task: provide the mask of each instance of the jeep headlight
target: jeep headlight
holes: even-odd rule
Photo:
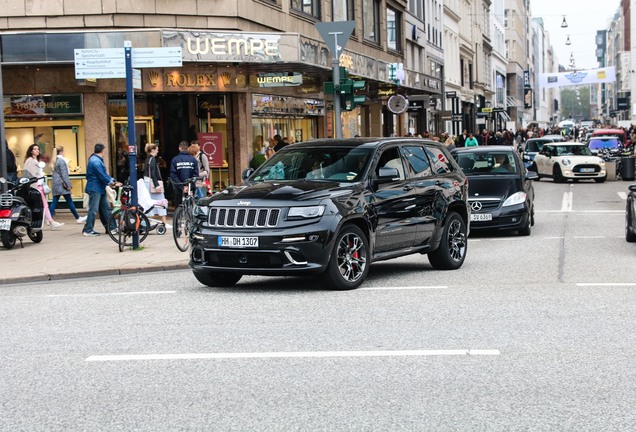
[[[194,217],[198,219],[206,220],[208,216],[209,210],[207,206],[204,206],[194,205],[193,212]]]
[[[517,192],[507,198],[502,205],[503,207],[508,206],[519,204],[521,204],[525,202],[527,196],[525,192]]]
[[[569,166],[571,164],[571,160],[566,158],[564,158],[563,160],[562,158],[561,164],[565,166]]]
[[[292,219],[293,218],[301,218],[306,219],[319,217],[323,215],[326,206],[307,206],[305,207],[290,207],[288,214],[288,218]]]

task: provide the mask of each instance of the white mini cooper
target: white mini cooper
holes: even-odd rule
[[[603,159],[592,154],[588,147],[584,144],[572,142],[545,144],[541,150],[535,157],[534,162],[534,166],[540,178],[545,177],[552,177],[555,182],[559,183],[571,179],[577,180],[582,179],[592,179],[597,182],[601,183],[605,181],[607,177],[607,173],[605,163]]]

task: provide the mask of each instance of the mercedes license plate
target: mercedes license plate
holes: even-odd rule
[[[11,224],[11,220],[9,219],[0,219],[0,230],[10,230]]]
[[[492,214],[488,213],[472,213],[471,216],[471,221],[491,221],[492,219]]]
[[[594,172],[594,168],[581,168],[581,172],[584,173],[590,173]]]
[[[254,248],[259,246],[258,237],[238,237],[222,236],[218,236],[218,247],[243,248]]]

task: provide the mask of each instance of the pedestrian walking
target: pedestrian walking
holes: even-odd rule
[[[7,142],[5,139],[6,156],[6,160],[7,180],[13,183],[17,183],[17,167],[15,155],[8,146]]]
[[[43,169],[40,165],[40,149],[38,144],[31,144],[27,150],[23,168],[23,176],[30,177],[37,177],[38,181],[30,186],[39,191],[42,199],[44,211],[44,218],[47,224],[54,230],[61,228],[64,224],[53,220],[50,212],[46,195],[49,191],[45,181]]]
[[[113,229],[116,227],[109,227],[108,223],[111,211],[106,192],[106,186],[121,186],[121,184],[108,174],[103,159],[103,153],[105,146],[98,142],[94,147],[94,152],[89,158],[86,173],[86,182],[85,192],[89,195],[88,213],[85,225],[83,231],[83,235],[89,237],[95,237],[101,235],[93,229],[98,212],[100,220],[107,232],[109,229]]]
[[[199,173],[199,178],[196,182],[196,189],[195,196],[197,199],[202,198],[208,195],[208,188],[210,173],[210,168],[209,161],[206,154],[201,149],[198,141],[193,141],[188,150],[191,155],[197,160]]]
[[[277,152],[281,150],[289,144],[285,143],[282,138],[280,134],[275,134],[272,141],[269,146],[273,148],[275,152]]]
[[[173,185],[174,195],[173,203],[175,207],[181,204],[183,199],[184,183],[187,179],[194,177],[198,177],[198,162],[188,151],[189,143],[186,141],[180,141],[179,148],[180,153],[171,160],[170,171],[170,179]]]
[[[164,183],[163,183],[157,159],[159,148],[157,144],[151,143],[146,145],[145,150],[147,157],[144,163],[144,181],[147,188],[153,201],[161,201],[165,200],[164,189]],[[172,226],[168,224],[166,219],[167,213],[167,209],[161,206],[155,206],[151,213],[160,217],[166,228],[172,228]]]
[[[51,216],[54,217],[56,208],[60,198],[63,197],[67,204],[69,209],[75,218],[78,224],[84,224],[87,218],[86,216],[79,216],[71,196],[72,184],[70,180],[68,162],[64,156],[64,150],[63,146],[55,146],[53,155],[54,159],[52,174],[52,192],[53,198],[49,208]]]
[[[474,137],[472,132],[468,134],[468,138],[466,138],[465,143],[465,147],[479,146],[479,145],[476,138]]]

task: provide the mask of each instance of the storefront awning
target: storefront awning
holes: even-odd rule
[[[500,111],[498,112],[503,121],[511,121],[511,117],[509,116],[507,112],[503,111]]]
[[[518,107],[522,106],[521,102],[514,97],[512,96],[506,96],[507,106],[510,107]]]

